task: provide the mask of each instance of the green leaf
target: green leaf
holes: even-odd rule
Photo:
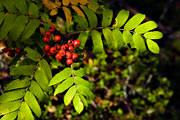
[[[31,92],[27,91],[25,96],[24,99],[27,104],[35,114],[38,118],[39,117],[41,116],[41,109],[35,97]]]
[[[0,12],[0,26],[3,21],[5,17],[5,16],[4,12]]]
[[[76,28],[76,30],[84,30],[88,28],[88,23],[86,19],[85,19],[81,16],[74,16],[73,19],[74,17],[74,22],[77,23]]]
[[[17,9],[18,9],[21,14],[26,14],[27,12],[27,4],[25,0],[13,0],[17,3],[15,5]]]
[[[135,33],[134,35],[133,33],[133,42],[134,40],[135,48],[136,48],[138,52],[142,53],[146,51],[146,48],[144,40],[141,35]]]
[[[119,29],[114,29],[112,32],[113,39],[115,40],[116,38],[117,44],[117,48],[120,49],[126,46],[124,40],[123,41],[123,36],[120,30],[119,32]]]
[[[103,53],[104,51],[103,43],[102,40],[101,35],[98,31],[94,30],[92,32],[91,30],[91,35],[93,42],[93,52],[98,53]]]
[[[112,21],[113,15],[113,11],[109,9],[104,9],[103,13],[102,26],[102,27],[106,27],[110,26]]]
[[[23,65],[13,68],[10,69],[10,75],[13,76],[18,76],[22,75],[29,76],[33,74],[35,69],[36,68],[32,65]]]
[[[88,19],[89,24],[90,28],[94,28],[97,27],[98,23],[98,20],[96,15],[93,11],[89,9],[85,6],[80,5],[82,6],[81,7],[84,11]]]
[[[78,92],[82,95],[86,96],[89,100],[92,100],[94,98],[94,94],[91,92],[89,88],[83,85],[79,84],[78,87]]]
[[[89,31],[85,31],[87,32],[81,32],[78,38],[79,41],[80,39],[81,44],[80,48],[83,49],[85,45],[89,35]]]
[[[35,73],[35,79],[42,89],[47,92],[50,91],[50,87],[48,86],[49,82],[47,75],[45,73],[43,68],[39,67],[38,67],[37,71]]]
[[[5,18],[3,24],[0,28],[0,40],[4,39],[7,35],[9,31],[10,31],[13,26],[13,24],[16,18],[16,15],[10,14],[8,14]],[[5,1],[7,0],[3,0]]]
[[[18,109],[21,105],[21,101],[19,100],[17,101],[9,102],[1,104],[0,105],[0,115],[3,115],[14,111]]]
[[[69,68],[66,68],[54,76],[51,80],[49,84],[49,86],[55,85],[55,84],[59,83],[65,79],[66,79],[71,76],[72,72],[71,73],[71,68],[67,67]]]
[[[32,49],[28,47],[26,47],[25,50],[27,52],[26,56],[34,61],[39,61],[41,59],[41,55],[35,50]]]
[[[81,77],[83,77],[85,75],[84,70],[85,69],[81,68],[77,70],[73,70],[74,75]]]
[[[131,48],[135,48],[135,47],[132,35],[129,31],[123,31],[123,38],[126,44],[126,45],[130,43],[131,47]]]
[[[5,91],[17,89],[22,88],[28,87],[26,86],[30,85],[30,78],[26,78],[22,80],[16,79],[18,80],[14,80],[7,84],[4,88]]]
[[[28,22],[28,17],[24,16],[18,16],[14,22],[12,29],[10,31],[8,41],[12,42],[10,41],[14,40],[17,40],[19,38],[23,31],[27,22]]]
[[[74,82],[78,85],[82,85],[85,86],[90,89],[92,89],[92,87],[93,87],[91,83],[90,83],[86,80],[85,80],[82,78],[77,76],[74,78]]]
[[[28,13],[30,16],[39,17],[39,9],[37,5],[31,2],[29,4],[29,8]]]
[[[69,78],[65,80],[59,85],[57,87],[55,90],[54,95],[55,96],[58,94],[63,92],[72,86],[74,82],[74,79],[71,77],[69,77]]]
[[[48,80],[52,79],[52,74],[51,69],[48,63],[45,59],[43,59],[39,62],[40,68],[42,68],[43,69],[48,78]]]
[[[135,32],[140,33],[138,34],[142,34],[154,29],[157,28],[158,25],[153,21],[150,21],[146,22],[138,26],[135,30]]]
[[[129,11],[127,10],[121,9],[123,10],[120,10],[116,18],[115,17],[115,22],[113,26],[114,27],[118,27],[119,28],[123,26],[127,20],[129,16]]]
[[[83,103],[78,94],[77,93],[74,97],[73,102],[74,107],[77,113],[79,113],[79,114],[83,111],[84,107]]]
[[[41,16],[41,20],[44,22],[48,22],[49,18],[48,14],[44,13],[41,13],[40,16]]]
[[[102,31],[106,41],[109,48],[117,50],[118,46],[117,41],[117,39],[113,39],[112,31],[110,29],[106,28],[107,29],[103,29],[103,31]]]
[[[67,92],[64,97],[64,102],[66,106],[70,104],[73,98],[76,93],[77,89],[77,86],[75,85],[71,87]]]
[[[21,106],[18,113],[18,119],[16,120],[34,120],[34,117],[31,111],[26,102],[22,102]]]
[[[88,107],[88,103],[86,99],[83,95],[79,95],[79,96],[83,103],[85,107]]]
[[[32,19],[34,20],[30,20],[30,21],[25,28],[21,39],[23,40],[21,41],[23,41],[31,37],[32,35],[36,30],[39,26],[40,24],[40,20],[38,20]]]
[[[124,29],[127,30],[132,30],[138,26],[145,18],[145,16],[146,15],[142,14],[139,13],[135,15],[125,24]]]
[[[44,101],[45,96],[42,90],[38,84],[34,81],[31,81],[31,85],[29,89],[31,92],[32,93],[39,99],[37,100]]]
[[[21,98],[25,95],[25,89],[20,89],[22,90],[16,90],[8,92],[5,93],[0,96],[0,103],[8,103],[6,102],[17,100]]]
[[[8,12],[16,12],[16,8],[15,7],[16,1],[14,0],[1,0],[1,2],[5,8],[6,8]]]
[[[17,116],[17,111],[13,112],[7,114],[3,116],[0,120],[15,120]]]
[[[151,31],[153,32],[148,32],[144,34],[144,37],[147,39],[160,39],[164,36],[163,35],[161,32],[157,31]]]
[[[149,39],[147,39],[147,42],[146,40],[148,48],[151,52],[155,54],[159,54],[160,50],[160,49],[157,43]]]

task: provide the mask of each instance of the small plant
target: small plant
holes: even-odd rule
[[[148,53],[158,54],[160,50],[158,44],[154,41],[163,37],[162,33],[156,30],[152,31],[159,26],[153,21],[143,22],[145,18],[145,15],[139,13],[130,18],[130,12],[124,9],[119,11],[118,15],[114,15],[112,10],[103,6],[103,2],[95,0],[44,0],[40,1],[32,0],[0,0],[0,38],[8,47],[4,48],[2,54],[8,53],[11,58],[9,65],[11,80],[7,83],[4,84],[3,93],[0,97],[0,115],[3,116],[1,120],[12,120],[17,118],[19,120],[33,120],[35,116],[41,118],[42,113],[41,104],[47,104],[50,95],[54,95],[63,94],[64,102],[66,106],[72,103],[77,113],[79,114],[93,101],[94,97],[93,91],[96,86],[93,86],[93,83],[87,80],[87,76],[84,71],[84,66],[83,62],[87,55],[87,51],[91,51],[95,55],[101,57],[109,50],[112,52],[130,48],[136,51],[138,55],[144,55]]]

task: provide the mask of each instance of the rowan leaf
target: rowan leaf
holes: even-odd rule
[[[26,56],[32,60],[35,61],[39,61],[41,57],[41,56],[37,51],[32,49],[28,47],[26,47],[25,50],[27,52]]]
[[[71,23],[72,19],[71,13],[70,9],[66,7],[62,7],[63,10],[66,18],[66,21],[69,23]],[[69,0],[65,0],[67,1]]]
[[[22,102],[21,106],[18,112],[18,116],[17,120],[34,120],[34,117],[29,107],[26,102]]]
[[[102,30],[104,31],[102,31],[107,44],[110,49],[115,49],[116,51],[118,46],[116,45],[118,45],[116,40],[118,39],[113,39],[112,31],[110,29],[106,28],[104,29]]]
[[[27,91],[25,96],[24,99],[27,104],[35,114],[38,118],[39,117],[41,116],[41,109],[34,95],[29,91]]]
[[[135,28],[145,19],[145,15],[143,14],[137,13],[139,14],[134,15],[130,20],[128,20],[124,27],[124,29],[129,31],[134,29]]]
[[[29,4],[29,8],[28,13],[30,16],[39,17],[39,9],[37,5],[31,2]]]
[[[56,5],[58,4],[56,4],[53,2],[49,0],[42,0],[42,2],[45,6],[46,7],[51,10],[59,6]]]
[[[74,16],[73,19],[74,17],[74,22],[77,23],[76,28],[76,30],[84,30],[88,28],[88,23],[86,19],[85,19],[81,16]]]
[[[141,35],[135,33],[134,35],[133,33],[133,40],[135,45],[135,49],[136,48],[138,52],[143,53],[146,51],[145,41],[144,40]]]
[[[17,9],[18,9],[21,14],[27,14],[27,9],[28,9],[27,5],[26,0],[13,0],[17,3],[15,5]]]
[[[85,45],[89,35],[89,31],[84,31],[86,32],[81,32],[78,37],[78,41],[79,39],[81,43],[80,48],[82,48],[83,49]]]
[[[18,101],[14,101],[0,104],[0,115],[8,114],[9,113],[15,111],[20,107],[22,102],[20,101],[22,100],[16,100]]]
[[[78,7],[73,5],[72,8],[78,15],[84,17],[82,18],[86,18],[84,14]]]
[[[55,88],[54,96],[56,96],[58,94],[63,92],[72,86],[74,82],[74,79],[71,77],[68,78],[58,85],[56,89]]]
[[[83,111],[84,107],[83,103],[78,94],[77,93],[74,97],[73,102],[74,107],[77,113],[79,114]]]
[[[64,6],[68,6],[70,4],[70,0],[62,0],[62,2]]]
[[[144,37],[147,39],[160,39],[164,36],[163,35],[161,32],[157,31],[151,31],[153,32],[148,32],[144,34]]]
[[[73,5],[77,5],[78,4],[78,0],[70,0],[70,3]]]
[[[74,96],[75,95],[77,90],[77,85],[76,87],[75,85],[71,87],[67,92],[64,97],[64,102],[66,106],[70,104]]]
[[[147,46],[150,51],[155,54],[159,54],[160,50],[160,49],[157,43],[149,39],[147,39],[146,42],[147,42]]]
[[[104,51],[103,43],[102,40],[101,35],[98,31],[94,30],[92,32],[91,30],[91,35],[93,42],[93,52],[98,53],[103,53]]]
[[[125,23],[127,20],[129,16],[129,11],[122,9],[124,10],[120,10],[116,18],[115,19],[115,23],[114,21],[113,27],[122,27]]]
[[[71,68],[67,67],[69,68],[66,68],[54,76],[50,81],[49,86],[55,85],[55,84],[59,83],[65,79],[66,79],[71,76],[72,72],[71,73]]]
[[[126,46],[125,42],[124,41],[123,36],[120,30],[119,32],[119,29],[114,29],[112,32],[113,39],[115,40],[116,38],[117,44],[117,48],[120,49]]]
[[[81,5],[86,5],[88,2],[88,0],[78,0]]]
[[[102,26],[102,27],[106,27],[110,26],[112,21],[113,15],[113,11],[109,9],[104,9],[103,13]]]
[[[77,85],[81,85],[85,86],[90,89],[94,88],[93,87],[91,83],[90,83],[86,80],[85,80],[82,78],[78,76],[77,75],[74,79],[74,81]]]
[[[21,90],[16,90],[8,92],[6,92],[0,96],[0,103],[6,103],[12,101],[17,100],[21,98],[25,95],[25,89],[19,89]]]
[[[32,65],[21,65],[21,66],[10,68],[10,75],[13,76],[18,76],[22,75],[26,76],[30,76],[34,73],[35,67]]]
[[[16,111],[14,112],[12,112],[7,114],[3,116],[0,120],[15,120],[17,116],[18,112]]]

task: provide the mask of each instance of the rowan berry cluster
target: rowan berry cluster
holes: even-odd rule
[[[63,58],[64,59],[65,59],[67,65],[71,65],[73,62],[74,61],[78,59],[78,55],[79,54],[75,53],[75,49],[79,47],[81,43],[80,42],[79,40],[69,40],[67,41],[62,39],[60,35],[55,34],[54,36],[53,32],[55,31],[55,27],[53,25],[49,26],[51,27],[49,31],[45,32],[45,34],[43,38],[43,41],[47,43],[44,47],[44,51],[46,54],[46,55],[50,56],[54,56],[58,62],[61,62]]]
[[[8,47],[2,49],[3,53],[7,53],[8,56],[13,57],[16,55],[14,54],[19,54],[21,51],[21,49],[19,48],[14,49],[10,48],[6,48]]]

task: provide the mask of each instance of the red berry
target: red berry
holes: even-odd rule
[[[16,51],[14,52],[19,53],[21,52],[21,49],[20,48],[16,48]]]
[[[72,56],[72,60],[77,60],[78,58],[78,54],[77,53],[73,53]]]
[[[71,52],[67,51],[69,52],[66,52],[66,57],[67,59],[71,58],[72,55]]]
[[[49,55],[47,56],[51,56],[51,53],[49,52],[45,54]]]
[[[71,59],[67,59],[66,61],[67,65],[71,65],[73,62],[73,60]]]
[[[57,50],[56,47],[51,47],[50,50],[51,55],[52,54],[56,54]]]
[[[3,48],[2,51],[4,52],[8,52],[8,48]]]
[[[54,37],[54,39],[56,42],[60,40],[61,40],[61,36],[57,35]]]
[[[61,49],[59,52],[59,53],[61,56],[65,56],[66,53],[64,49]]]
[[[67,50],[69,46],[66,44],[65,45],[65,46]]]
[[[45,32],[45,36],[48,37],[52,36],[51,35],[51,33],[52,32],[49,31]]]
[[[8,56],[13,57],[14,55],[12,51],[8,51]]]
[[[79,47],[81,43],[79,40],[75,40],[74,43],[73,41],[74,47]]]
[[[50,32],[54,32],[55,30],[55,29],[54,25],[50,25],[50,29],[49,30]]]
[[[56,56],[55,56],[57,61],[60,62],[62,58],[62,57],[60,53],[57,53]]]
[[[71,46],[73,45],[73,40],[68,40],[68,45]]]
[[[61,46],[60,45],[56,45],[56,47],[59,51],[61,48]]]
[[[61,49],[66,50],[66,46],[64,44],[63,46],[62,44]]]
[[[44,51],[46,52],[49,51],[50,47],[47,43],[44,47]]]
[[[11,49],[11,48],[7,48],[9,52]]]
[[[45,42],[50,42],[50,39],[48,37],[44,37],[43,40]]]
[[[74,50],[74,47],[73,46],[69,46],[68,50],[71,52],[75,51]]]

